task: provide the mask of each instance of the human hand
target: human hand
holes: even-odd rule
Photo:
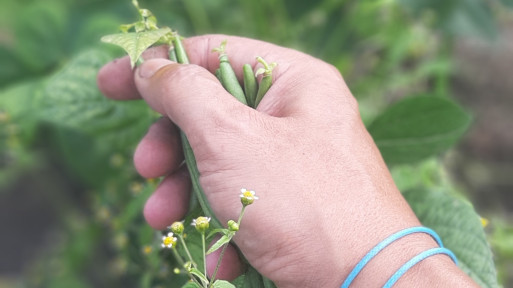
[[[193,149],[201,176],[200,181],[213,211],[222,223],[237,216],[240,210],[239,192],[242,187],[255,190],[260,198],[246,213],[240,230],[234,240],[250,264],[281,287],[338,287],[361,257],[377,243],[398,230],[421,225],[395,186],[375,144],[362,123],[356,102],[338,71],[330,65],[302,53],[255,40],[219,35],[186,38],[185,43],[192,65],[180,65],[163,59],[167,53],[166,48],[156,48],[143,55],[146,60],[133,74],[127,57],[109,64],[99,72],[98,85],[106,96],[116,99],[143,99],[156,111],[165,116],[151,127],[135,152],[134,164],[143,177],[167,176],[145,205],[144,213],[149,225],[160,230],[184,217],[189,197],[190,182],[184,169],[179,167],[183,159],[177,126],[185,132]],[[241,71],[244,63],[256,64],[255,56],[263,56],[267,61],[280,63],[273,73],[274,84],[255,110],[240,103],[227,93],[212,73],[218,66],[217,54],[209,52],[227,38],[227,51],[235,71]],[[416,254],[436,245],[428,235],[415,235],[399,241],[386,250],[367,266],[355,281],[355,285],[372,287],[384,282],[399,266]],[[464,278],[456,267],[445,256],[434,256],[417,267],[433,270],[431,263]],[[241,271],[233,249],[219,276],[231,277]],[[397,284],[406,283],[411,275],[407,274]]]

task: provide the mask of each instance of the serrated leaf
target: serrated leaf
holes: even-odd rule
[[[213,283],[213,287],[216,288],[235,288],[236,286],[227,281],[223,280],[217,280]]]
[[[150,125],[154,118],[151,111],[143,101],[137,101],[123,102],[110,100],[104,97],[97,88],[96,79],[97,72],[101,66],[111,59],[108,55],[98,50],[90,50],[80,54],[74,58],[59,72],[48,80],[40,91],[32,97],[32,115],[37,121],[51,124],[56,133],[46,136],[53,136],[53,145],[72,169],[84,180],[90,184],[98,186],[109,177],[113,177],[122,172],[119,168],[111,165],[108,159],[116,153],[127,157]]]
[[[230,242],[234,234],[235,233],[232,233],[224,235],[211,246],[206,253],[207,255],[213,253],[224,245]]]
[[[445,246],[449,249],[454,252],[458,259],[460,268],[473,278],[481,287],[486,287],[491,288],[498,287],[497,276],[494,264],[492,252],[486,238],[479,215],[475,212],[472,206],[463,200],[442,191],[436,190],[432,190],[419,189],[405,192],[404,195],[422,224],[435,230],[440,236]]]
[[[135,64],[143,52],[152,45],[156,43],[162,37],[167,34],[171,32],[171,28],[160,28],[162,29],[140,32],[122,33],[110,35],[105,36],[101,38],[101,41],[119,46],[125,50],[129,56],[131,61],[131,67],[133,68]]]
[[[418,96],[404,99],[389,108],[369,125],[368,130],[381,152],[387,164],[412,163],[437,154],[451,147],[466,131],[470,123],[470,116],[458,105],[449,99],[431,96]]]
[[[108,145],[114,151],[134,146],[153,120],[152,113],[145,103],[141,101],[120,102],[108,99],[101,94],[96,85],[97,70],[110,59],[108,55],[98,50],[91,50],[81,54],[76,57],[58,73],[54,77],[50,78],[43,92],[34,98],[34,105],[37,109],[36,117],[41,120],[91,136],[97,139],[102,138],[102,142]]]

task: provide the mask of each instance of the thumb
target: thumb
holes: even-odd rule
[[[155,111],[167,116],[186,133],[190,141],[203,133],[220,128],[227,128],[229,122],[238,123],[233,118],[243,115],[242,109],[250,109],[239,102],[225,90],[215,76],[205,69],[199,66],[191,64],[180,64],[164,59],[151,59],[143,63],[137,70],[135,74],[135,84],[140,94]]]

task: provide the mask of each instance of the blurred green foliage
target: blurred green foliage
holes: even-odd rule
[[[157,180],[144,180],[137,176],[129,161],[135,145],[156,116],[141,101],[117,103],[100,96],[95,83],[95,72],[108,60],[123,54],[120,50],[99,42],[101,35],[117,33],[119,24],[132,22],[136,15],[129,0],[102,1],[98,0],[3,0],[0,18],[0,188],[5,191],[30,171],[57,166],[66,172],[62,174],[81,187],[79,192],[86,201],[63,209],[58,241],[30,263],[16,283],[21,287],[179,287],[185,278],[172,272],[175,264],[170,255],[158,249],[159,232],[152,231],[144,222],[141,211],[145,200],[157,185]],[[162,25],[170,26],[186,36],[207,33],[224,33],[256,38],[297,49],[321,58],[339,68],[359,102],[362,116],[391,168],[395,180],[421,219],[437,230],[464,263],[463,269],[476,278],[483,287],[498,287],[491,253],[478,216],[463,195],[446,176],[439,155],[459,139],[470,123],[470,116],[450,99],[451,53],[455,37],[470,35],[492,39],[497,36],[492,10],[512,5],[511,1],[443,0],[396,1],[392,0],[362,1],[336,0],[310,1],[148,0],[140,3],[154,12]],[[511,251],[509,247],[513,233],[502,221],[497,224],[487,235],[495,250],[498,269],[501,276]],[[258,274],[250,270],[246,279],[258,278]],[[474,236],[474,243],[464,242],[470,233]],[[446,232],[443,227],[453,227]]]

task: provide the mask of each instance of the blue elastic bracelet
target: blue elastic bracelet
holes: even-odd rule
[[[425,251],[417,255],[411,259],[398,269],[389,279],[382,288],[390,288],[398,281],[400,277],[412,267],[419,262],[431,256],[438,254],[445,254],[451,257],[451,258],[457,265],[457,260],[454,254],[448,249],[443,247],[441,248],[434,248]]]
[[[435,239],[439,246],[443,247],[442,241],[435,231],[426,227],[419,226],[405,229],[395,233],[384,240],[378,244],[367,253],[354,268],[343,283],[341,288],[348,288],[349,286],[366,264],[382,250],[389,245],[395,241],[401,238],[410,234],[417,233],[425,233],[430,235],[434,239]]]

